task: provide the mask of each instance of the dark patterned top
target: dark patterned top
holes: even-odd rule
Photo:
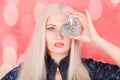
[[[83,59],[83,63],[85,63],[87,65],[89,73],[90,73],[91,80],[120,80],[120,68],[116,65],[112,65],[107,63],[97,62],[92,59]],[[48,65],[47,70],[47,80],[54,80],[55,78],[55,73],[57,69],[57,67],[58,67],[62,76],[62,78],[63,80],[67,80],[67,75],[69,62],[69,58],[68,56],[62,59],[60,62],[59,66],[57,65],[53,59],[49,56],[47,60],[47,67]],[[17,80],[17,75],[20,68],[18,67],[16,67],[3,77],[2,80]]]

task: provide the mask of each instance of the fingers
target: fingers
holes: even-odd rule
[[[66,36],[66,37],[77,40],[80,40],[85,41],[83,40],[85,35],[86,36],[87,36],[87,32],[83,31],[79,36]]]
[[[87,9],[85,9],[86,15],[86,17],[88,21],[89,27],[93,28],[93,24],[89,13]]]
[[[84,30],[87,26],[87,20],[86,16],[82,13],[78,12],[74,12],[71,16],[70,14],[69,17],[74,17],[79,19],[79,22],[83,28]]]

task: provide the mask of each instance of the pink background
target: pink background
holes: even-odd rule
[[[33,33],[35,25],[36,22],[38,17],[47,5],[56,2],[61,2],[65,3],[69,5],[78,11],[84,12],[84,9],[88,9],[92,18],[94,24],[97,31],[100,35],[101,36],[112,43],[120,47],[120,0],[0,0],[0,73],[4,73],[11,69],[18,64],[23,61],[24,57],[24,52],[28,45],[30,41],[32,33]],[[82,54],[83,52],[83,57],[88,58],[94,58],[95,60],[99,60],[101,61],[110,63],[115,64],[113,61],[102,52],[96,48],[87,44],[84,44]]]

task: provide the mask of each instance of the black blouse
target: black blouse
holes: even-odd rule
[[[120,68],[116,65],[112,65],[107,63],[97,62],[92,59],[83,59],[83,63],[85,63],[88,68],[88,70],[90,74],[91,80],[120,80]],[[69,63],[69,56],[67,56],[60,61],[59,65],[57,65],[53,59],[49,56],[48,57],[46,62],[47,66],[47,80],[53,80],[55,79],[55,75],[57,68],[58,67],[62,76],[62,78],[63,80],[67,80],[67,75]],[[3,77],[1,80],[17,80],[17,75],[19,71],[20,68],[18,67],[16,67]]]

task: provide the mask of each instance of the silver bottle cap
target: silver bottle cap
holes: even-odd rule
[[[76,21],[74,17],[69,17],[68,20],[68,24],[76,24]]]

